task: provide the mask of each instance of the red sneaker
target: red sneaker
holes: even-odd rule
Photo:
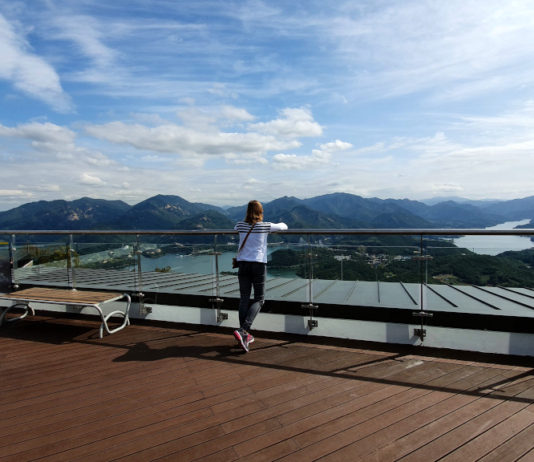
[[[246,339],[244,339],[240,329],[233,331],[233,334],[236,339],[244,351],[246,352],[250,351],[248,349],[248,345],[246,341]],[[247,336],[249,335],[251,334],[247,334]]]
[[[249,349],[249,345],[254,342],[254,338],[250,333],[246,334],[244,342],[246,347],[247,352]]]

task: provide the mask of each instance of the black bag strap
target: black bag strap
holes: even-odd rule
[[[250,234],[256,223],[253,223],[251,227],[247,233],[247,234],[240,247],[239,246],[238,255],[240,251],[241,251],[245,244]]]

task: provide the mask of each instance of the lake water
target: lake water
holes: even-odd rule
[[[170,267],[172,272],[179,272],[203,274],[210,274],[214,273],[215,265],[215,257],[209,254],[189,255],[183,255],[167,254],[157,258],[148,258],[143,256],[141,259],[141,266],[143,271],[153,271],[157,268],[161,268]],[[219,264],[219,271],[238,271],[232,269],[232,259],[235,255],[235,252],[225,252],[218,256]]]
[[[170,267],[172,272],[178,272],[204,274],[215,274],[215,257],[209,254],[191,255],[183,255],[167,254],[157,258],[153,258],[141,257],[141,263],[142,271],[153,271],[157,268],[161,268]],[[235,272],[237,275],[237,269],[232,269],[232,259],[237,254],[234,252],[223,252],[218,257],[219,272]],[[294,271],[289,269],[279,270],[272,269],[267,266],[268,276],[291,277],[297,277]]]
[[[468,249],[478,254],[495,255],[507,251],[518,251],[528,249],[534,247],[534,242],[530,241],[530,237],[518,236],[464,236],[453,240],[454,244],[459,247]],[[529,224],[529,218],[524,220],[507,222],[485,229],[492,230],[504,230],[513,229],[517,226]]]

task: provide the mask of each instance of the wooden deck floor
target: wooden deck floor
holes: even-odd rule
[[[241,353],[229,332],[181,326],[134,325],[101,340],[97,338],[97,324],[94,320],[46,317],[41,315],[0,329],[0,461],[103,461],[118,460],[287,461],[325,460],[330,461],[409,461],[534,460],[534,374],[528,363],[511,365],[488,362],[486,357],[457,359],[390,349],[375,350],[361,349],[361,345],[308,343],[294,337],[258,336],[249,354]]]

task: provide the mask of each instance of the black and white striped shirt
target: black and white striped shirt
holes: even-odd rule
[[[237,257],[238,261],[245,261],[267,263],[267,237],[270,232],[288,230],[287,224],[283,223],[258,222],[254,226],[245,244],[238,253]],[[243,221],[239,221],[233,228],[239,232],[239,248],[251,227],[251,225]]]

